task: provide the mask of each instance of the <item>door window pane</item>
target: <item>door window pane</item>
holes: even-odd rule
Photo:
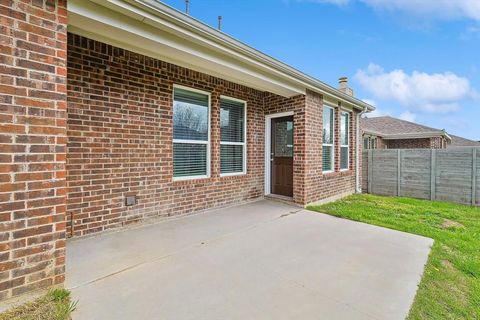
[[[277,121],[275,124],[274,136],[275,142],[275,146],[274,155],[277,157],[293,157],[293,121]]]

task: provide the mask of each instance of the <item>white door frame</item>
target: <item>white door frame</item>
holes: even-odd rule
[[[280,113],[265,115],[265,155],[264,159],[265,163],[264,166],[265,170],[264,185],[264,194],[267,195],[271,194],[271,135],[271,127],[272,119],[295,115],[293,111],[284,112]]]

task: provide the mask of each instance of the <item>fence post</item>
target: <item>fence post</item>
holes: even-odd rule
[[[436,198],[436,151],[437,150],[433,149],[431,151],[431,187],[430,185],[431,191],[431,200],[435,200]]]
[[[368,165],[367,163],[368,169],[367,191],[370,195],[372,192],[372,186],[373,176],[372,178],[373,170],[373,150],[368,150]]]
[[[474,148],[472,150],[472,202],[471,200],[472,206],[475,206],[476,204],[476,190],[477,162],[477,150],[478,149]]]
[[[400,196],[401,184],[401,157],[402,151],[403,150],[399,149],[397,151],[397,191],[397,196]]]

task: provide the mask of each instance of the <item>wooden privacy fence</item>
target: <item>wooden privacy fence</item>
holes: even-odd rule
[[[463,204],[480,205],[480,148],[456,148],[443,150],[417,149],[378,150],[368,150],[363,152],[362,165],[362,187],[364,191],[373,194],[392,196],[400,196],[424,199],[448,201]]]

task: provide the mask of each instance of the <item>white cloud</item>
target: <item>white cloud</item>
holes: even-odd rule
[[[325,3],[337,5],[343,6],[348,4],[352,1],[350,0],[298,0],[296,1],[304,2],[308,2]]]
[[[455,19],[464,17],[476,20],[480,20],[480,0],[359,0],[378,10],[398,11],[419,16],[443,19]]]
[[[466,28],[466,29],[460,36],[461,39],[464,40],[475,40],[480,39],[480,27],[474,26],[470,26]]]
[[[373,95],[376,99],[395,101],[410,110],[418,110],[433,113],[446,113],[458,110],[460,106],[459,102],[465,99],[472,98],[476,95],[470,84],[468,79],[459,76],[451,72],[429,74],[422,72],[415,71],[409,74],[399,69],[387,72],[381,67],[375,64],[370,64],[365,70],[358,70],[354,78],[362,87]]]
[[[365,117],[371,118],[376,117],[386,116],[390,116],[392,115],[391,111],[382,108],[378,108],[376,101],[369,99],[363,99],[361,100],[375,107],[376,109],[373,111],[366,114]]]
[[[407,111],[400,114],[399,118],[406,121],[415,122],[416,120],[417,115],[409,111]]]
[[[399,12],[420,17],[427,20],[434,19],[450,20],[453,19],[466,18],[476,20],[480,20],[480,0],[306,0],[311,2],[326,3],[341,5],[343,6],[355,2],[360,2],[379,11],[384,11]],[[307,1],[305,0],[296,0],[299,1]]]

